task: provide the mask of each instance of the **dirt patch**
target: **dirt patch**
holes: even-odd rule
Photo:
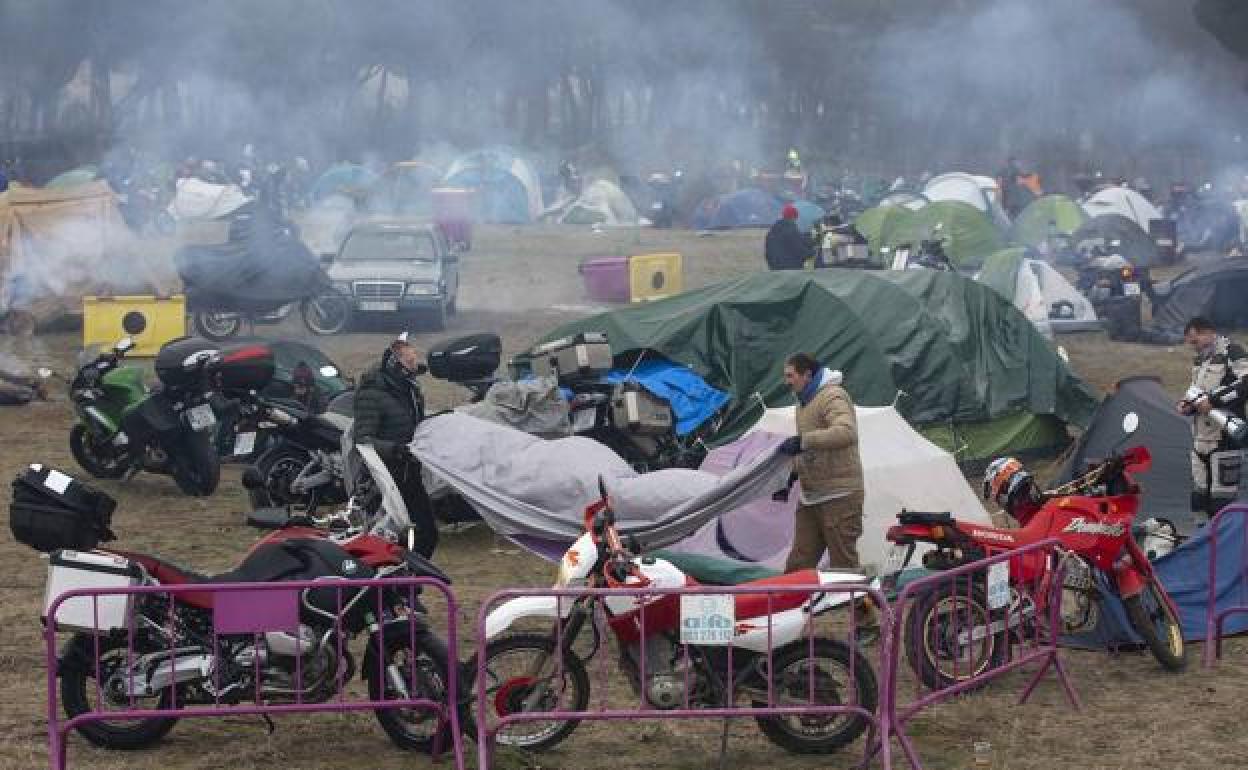
[[[1014,706],[1025,679],[1015,675],[979,693],[924,713],[910,729],[928,768],[967,768],[975,741],[991,741],[996,768],[1200,768],[1248,766],[1248,737],[1240,726],[1238,709],[1248,682],[1248,643],[1233,641],[1218,669],[1206,674],[1195,666],[1200,650],[1193,648],[1191,670],[1182,676],[1165,675],[1148,655],[1065,652],[1084,710],[1070,710],[1054,683],[1043,684],[1027,707]],[[462,310],[446,333],[417,335],[423,346],[455,333],[486,329],[502,332],[508,353],[519,352],[554,324],[598,309],[584,298],[577,264],[591,256],[674,250],[684,254],[685,286],[694,287],[755,270],[761,265],[762,230],[699,237],[693,233],[621,230],[595,234],[583,228],[484,228],[463,264]],[[338,767],[407,768],[427,761],[394,751],[370,715],[283,718],[271,737],[259,718],[184,721],[155,750],[122,755],[94,749],[75,737],[70,748],[71,766],[82,768],[325,768]],[[230,568],[257,535],[242,524],[246,503],[235,467],[226,467],[218,495],[203,501],[184,498],[167,478],[141,475],[126,483],[98,483],[120,501],[114,528],[127,548],[151,551],[206,572]],[[0,628],[0,673],[7,687],[0,713],[0,768],[45,767],[45,684],[39,620],[45,566],[38,556],[5,536],[0,539]],[[702,768],[716,765],[721,723],[702,723],[616,723],[585,725],[558,751],[531,759],[507,754],[499,759],[504,767],[581,767],[604,756],[613,768]],[[528,554],[500,552],[493,534],[480,528],[444,536],[437,560],[452,577],[463,608],[460,620],[470,629],[481,601],[500,586],[547,586],[553,578],[552,566]],[[37,461],[77,472],[66,443],[72,416],[62,391],[53,402],[0,410],[0,478],[12,478],[26,463]],[[1128,374],[1155,374],[1177,395],[1186,383],[1188,356],[1184,351],[1113,343],[1096,333],[1061,338],[1077,371],[1103,391]],[[729,761],[734,766],[849,767],[853,754],[814,759],[786,755],[762,739],[751,721],[730,724]],[[393,330],[375,330],[315,340],[346,372],[357,373],[375,361]],[[68,333],[36,337],[23,352],[40,364],[68,372],[77,350],[79,337]],[[435,409],[466,398],[456,387],[435,382],[428,389]],[[301,334],[292,324],[263,334]]]

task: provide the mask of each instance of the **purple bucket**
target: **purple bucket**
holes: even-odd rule
[[[579,271],[583,277],[588,297],[593,301],[627,303],[631,299],[630,283],[629,258],[617,256],[589,258],[580,264]]]

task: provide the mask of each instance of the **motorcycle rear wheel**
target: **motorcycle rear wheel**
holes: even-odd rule
[[[353,311],[351,302],[344,294],[326,294],[303,301],[301,305],[301,314],[306,327],[316,335],[324,336],[337,334],[343,332],[351,322]]]
[[[128,650],[125,638],[113,637],[100,637],[98,659],[93,661],[83,661],[84,665],[71,665],[61,669],[60,686],[63,709],[68,719],[102,709],[105,705],[92,703],[97,691],[94,681],[97,668],[107,681],[109,672],[127,665]],[[178,720],[170,716],[122,721],[89,721],[76,727],[77,731],[92,744],[104,748],[130,750],[145,748],[159,741],[172,730]],[[95,640],[86,634],[76,634],[69,644],[95,656]],[[168,708],[170,701],[169,691],[165,689],[158,701],[159,708]],[[119,708],[127,708],[129,703],[122,703]]]
[[[960,646],[960,636],[975,628],[1006,621],[1006,612],[1000,609],[989,610],[984,585],[978,582],[967,591],[964,584],[933,590],[916,598],[904,620],[903,640],[908,661],[913,671],[926,688],[935,691],[966,681],[1005,662],[1008,656],[1009,634],[1006,628]],[[968,661],[964,659],[968,654],[973,657]]]
[[[193,327],[198,334],[208,339],[216,341],[224,340],[237,336],[243,326],[243,319],[240,314],[227,312],[197,311],[193,316]]]
[[[75,424],[71,430],[69,441],[71,452],[79,466],[95,478],[108,479],[117,479],[125,475],[129,465],[122,453],[113,452],[111,446],[99,444],[83,424]]]
[[[1186,667],[1186,649],[1180,624],[1153,577],[1140,594],[1124,599],[1125,610],[1134,629],[1140,635],[1163,668],[1177,673]]]
[[[267,453],[256,462],[255,467],[264,483],[262,487],[248,489],[250,502],[253,509],[276,506],[280,507],[295,506],[306,510],[311,499],[311,494],[297,495],[291,491],[291,485],[311,460],[311,456],[307,451],[288,444],[286,447]]]

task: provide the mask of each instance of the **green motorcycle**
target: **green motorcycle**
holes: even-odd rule
[[[125,337],[107,352],[92,347],[79,356],[77,373],[69,388],[77,419],[70,433],[70,450],[82,469],[98,478],[124,478],[142,471],[171,475],[181,491],[192,496],[210,496],[219,484],[220,463],[214,441],[214,430],[217,424],[214,396],[211,385],[214,369],[221,360],[220,352],[200,340],[180,339],[163,346],[156,359],[156,372],[162,386],[149,390],[140,369],[120,366],[127,352],[134,348],[133,339]]]

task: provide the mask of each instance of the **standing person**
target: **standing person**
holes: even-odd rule
[[[429,498],[423,484],[420,465],[407,449],[416,427],[424,419],[424,399],[417,378],[427,371],[417,351],[407,340],[407,333],[403,333],[391,343],[383,354],[379,366],[363,374],[354,403],[353,438],[356,444],[371,444],[387,466],[400,490],[416,531],[414,549],[426,558],[431,558],[438,541],[438,533]]]
[[[1237,462],[1243,451],[1233,445],[1220,426],[1207,416],[1213,408],[1226,409],[1241,418],[1245,417],[1245,403],[1248,398],[1248,352],[1240,345],[1218,334],[1213,323],[1205,317],[1194,317],[1185,326],[1184,335],[1185,343],[1195,351],[1191,386],[1207,394],[1222,387],[1239,383],[1237,390],[1230,396],[1215,403],[1207,396],[1191,401],[1180,401],[1177,407],[1181,414],[1193,417],[1193,448],[1191,454],[1192,489],[1192,509],[1212,518],[1220,507],[1236,497],[1234,492],[1214,495],[1215,487],[1226,486],[1218,484],[1218,465],[1228,452],[1238,455],[1231,463],[1236,466],[1236,479],[1240,471]]]
[[[816,567],[826,549],[832,569],[856,569],[860,567],[856,543],[862,532],[862,511],[864,495],[863,473],[859,454],[856,416],[851,398],[842,386],[839,374],[819,365],[809,353],[798,353],[789,357],[784,366],[785,381],[797,398],[796,435],[785,440],[779,450],[795,457],[796,476],[801,485],[801,495],[796,514],[794,542],[786,563],[786,572]]]
[[[798,212],[794,204],[788,203],[783,208],[781,218],[772,225],[765,237],[765,259],[770,270],[802,270],[807,259],[811,256],[814,246],[810,238],[800,231],[797,226]]]

